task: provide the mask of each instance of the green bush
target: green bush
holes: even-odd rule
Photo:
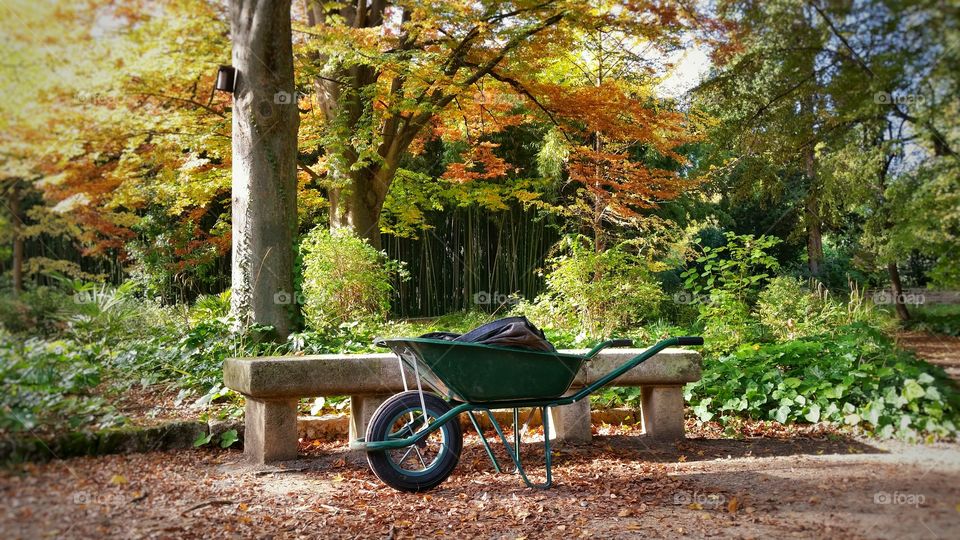
[[[765,330],[779,341],[784,341],[827,331],[831,310],[828,301],[810,291],[806,283],[800,279],[790,276],[781,276],[771,280],[759,295],[756,309],[756,313]]]
[[[0,326],[13,334],[30,334],[34,335],[54,333],[63,327],[62,315],[71,301],[69,297],[54,288],[48,287],[38,287],[23,292],[17,297],[5,295],[0,296]]]
[[[385,253],[378,251],[346,229],[339,229],[333,232],[322,226],[314,229],[303,240],[301,247],[304,265],[302,287],[304,298],[303,309],[307,325],[316,330],[325,331],[349,322],[379,322],[385,320],[389,307],[389,300],[392,289],[392,279],[402,277],[402,267],[387,258]]]
[[[682,273],[690,299],[698,304],[698,322],[703,328],[706,350],[728,352],[740,344],[753,341],[760,337],[760,327],[751,315],[751,307],[755,302],[761,288],[779,266],[778,262],[768,251],[781,241],[773,237],[763,236],[756,238],[751,235],[737,235],[733,233],[726,233],[727,244],[716,248],[704,246],[694,265]]]
[[[758,340],[762,334],[759,322],[752,316],[750,306],[736,295],[724,289],[716,289],[698,306],[698,323],[703,329],[700,333],[705,339],[705,350],[711,352],[729,352],[744,343],[751,343]]]
[[[718,359],[707,358],[701,380],[686,387],[685,397],[700,421],[718,420],[725,422],[736,417],[792,423],[810,423],[823,422],[859,427],[877,436],[914,440],[924,436],[954,438],[960,421],[960,394],[941,369],[919,360],[910,353],[897,349],[893,341],[878,329],[859,323],[839,328],[836,332],[798,339],[787,343],[746,346]]]
[[[576,328],[576,333],[591,338],[607,337],[617,332],[628,331],[642,321],[655,319],[663,294],[658,282],[652,275],[647,260],[629,251],[630,243],[620,244],[602,252],[597,252],[590,241],[582,236],[569,236],[561,241],[562,254],[550,260],[550,270],[546,277],[546,291],[532,302],[522,302],[514,309],[514,313],[525,315],[540,327],[568,332]]]
[[[75,428],[93,425],[108,427],[122,423],[123,419],[104,397],[93,391],[103,380],[103,367],[98,361],[99,347],[84,347],[72,342],[60,340],[46,341],[36,338],[20,340],[0,330],[0,433],[12,433],[39,429],[40,433],[47,433],[58,427]]]

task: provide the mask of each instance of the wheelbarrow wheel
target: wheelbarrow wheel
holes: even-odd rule
[[[418,492],[432,489],[444,481],[457,465],[462,448],[462,430],[458,419],[452,419],[419,443],[402,448],[367,452],[367,458],[370,468],[381,481],[397,490]],[[407,391],[393,396],[382,403],[374,413],[367,427],[366,441],[371,442],[408,437],[425,428],[423,409],[418,391]],[[436,395],[425,393],[426,422],[431,423],[451,409],[449,404]]]

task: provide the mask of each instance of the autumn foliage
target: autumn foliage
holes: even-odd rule
[[[668,47],[692,14],[674,2],[583,3],[562,1],[498,3],[438,2],[412,3],[343,5],[295,4],[293,37],[300,113],[299,196],[302,231],[326,220],[358,218],[357,207],[367,205],[366,216],[377,221],[392,183],[405,160],[422,154],[429,144],[440,142],[449,156],[432,180],[463,186],[465,200],[484,200],[489,208],[505,208],[508,198],[529,204],[541,197],[529,183],[539,172],[511,162],[509,133],[519,128],[552,132],[564,145],[560,176],[552,180],[565,195],[552,210],[581,217],[585,227],[602,236],[604,224],[634,224],[661,202],[678,196],[688,187],[681,147],[697,137],[687,114],[653,91],[660,61],[655,53],[639,63],[640,51]],[[177,280],[228,255],[230,243],[230,96],[212,92],[216,65],[228,62],[230,45],[225,15],[217,4],[203,0],[164,1],[149,9],[139,0],[93,1],[47,18],[39,11],[27,26],[40,30],[49,19],[63,23],[71,32],[42,29],[51,61],[71,57],[71,84],[55,78],[42,80],[41,114],[14,119],[11,133],[20,133],[25,177],[43,198],[44,205],[33,210],[36,222],[68,224],[34,230],[38,238],[62,237],[86,257],[104,257],[125,265],[149,263]]]

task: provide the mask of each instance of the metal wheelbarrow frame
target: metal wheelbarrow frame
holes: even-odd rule
[[[365,437],[350,442],[350,448],[366,451],[371,469],[381,480],[397,489],[408,491],[424,491],[442,483],[456,466],[462,446],[462,432],[457,418],[462,412],[467,414],[497,472],[502,470],[475,416],[477,412],[486,413],[526,486],[534,488],[550,488],[552,480],[548,408],[578,402],[666,348],[673,346],[696,346],[704,344],[701,337],[686,336],[664,339],[614,369],[593,383],[568,396],[564,396],[583,364],[606,347],[632,347],[632,339],[613,339],[602,342],[583,355],[530,350],[426,338],[404,338],[376,340],[377,345],[388,347],[398,356],[405,392],[394,396],[383,403],[371,417]],[[544,429],[545,483],[535,483],[530,481],[523,467],[520,452],[519,408],[539,408]],[[438,456],[444,456],[440,463],[427,466],[420,452],[427,444],[427,439],[442,430],[443,441],[439,443]],[[514,445],[508,442],[503,429],[492,413],[493,409],[513,409]],[[408,470],[400,465],[415,451],[424,467],[422,471]],[[414,371],[417,390],[407,388],[405,366]],[[408,449],[398,464],[387,455],[391,450]],[[422,381],[426,383],[442,397],[424,392]],[[402,419],[404,424],[394,429]]]

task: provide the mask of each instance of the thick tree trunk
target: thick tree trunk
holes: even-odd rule
[[[821,275],[824,258],[822,239],[822,219],[820,213],[819,185],[816,168],[816,157],[812,147],[806,150],[805,161],[805,173],[808,181],[807,194],[805,202],[805,219],[807,238],[808,267],[812,276],[817,277]]]
[[[23,225],[21,211],[21,192],[19,186],[15,182],[10,191],[8,203],[11,215],[13,244],[12,277],[13,295],[18,296],[23,290],[23,274],[24,252],[24,243],[22,233]]]
[[[350,170],[357,161],[356,149],[342,150],[340,166],[331,162],[331,187],[328,192],[331,228],[349,228],[359,237],[366,240],[378,250],[381,246],[379,219],[387,188],[392,180],[396,167],[389,164],[377,167],[365,167],[358,170]],[[314,88],[322,111],[329,124],[346,119],[346,124],[352,126],[359,122],[369,104],[364,102],[361,96],[363,89],[376,82],[377,72],[372,67],[352,66],[345,69],[336,70],[330,77],[317,77],[314,82]],[[330,15],[340,16],[350,26],[356,28],[372,28],[382,24],[387,3],[380,0],[369,1],[361,0],[330,8],[318,3],[307,3],[308,24],[315,26],[324,24]],[[342,86],[350,86],[349,98],[343,99]],[[393,140],[389,138],[383,142],[387,148],[392,144]],[[316,60],[320,63],[328,58],[318,56]]]
[[[824,257],[822,241],[822,224],[818,209],[816,198],[808,198],[806,207],[807,239],[808,267],[812,276],[817,277],[821,276]]]
[[[898,267],[896,262],[891,262],[887,264],[893,296],[893,300],[898,317],[902,321],[907,321],[911,318],[908,310],[904,302],[903,290]]]
[[[359,238],[364,239],[375,248],[381,249],[381,238],[379,226],[379,219],[389,186],[396,172],[396,167],[386,163],[383,167],[358,169],[349,173],[349,188],[332,190],[330,201],[331,228],[350,228]]]
[[[233,114],[233,159],[232,310],[239,322],[272,326],[281,338],[290,333],[295,309],[293,281],[293,246],[297,230],[296,179],[297,135],[299,120],[294,85],[291,24],[291,0],[232,0],[230,9],[233,46],[232,57],[237,73]]]

